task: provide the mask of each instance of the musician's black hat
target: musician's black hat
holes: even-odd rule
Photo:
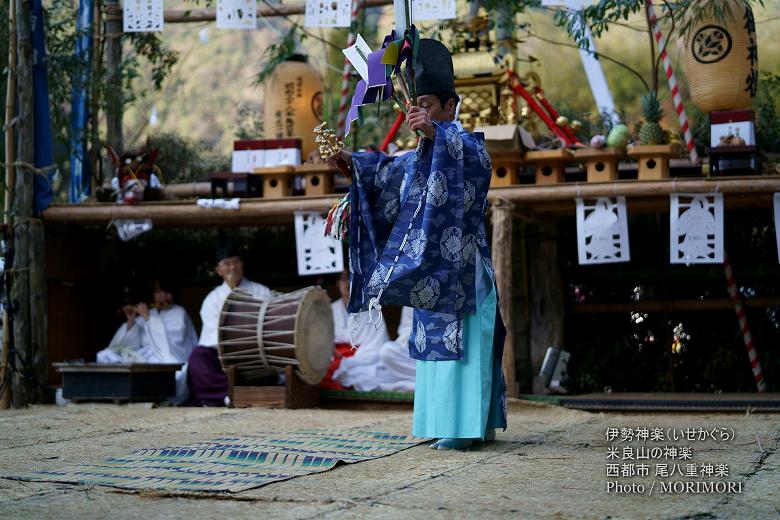
[[[240,256],[239,250],[225,234],[221,233],[219,236],[216,251],[215,260],[217,264],[222,260],[236,256]]]

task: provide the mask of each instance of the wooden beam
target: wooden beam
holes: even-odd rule
[[[535,204],[561,202],[571,202],[573,211],[573,202],[576,197],[614,197],[620,195],[629,198],[663,198],[674,192],[720,192],[725,194],[750,196],[780,191],[780,177],[756,176],[747,176],[736,178],[679,178],[657,181],[624,180],[604,183],[564,183],[550,186],[522,185],[490,189],[489,196],[490,200],[499,199],[526,204]]]
[[[181,23],[210,22],[216,20],[216,9],[204,8],[202,9],[178,10],[164,10],[164,19],[165,23]],[[305,14],[305,3],[298,3],[294,4],[281,4],[275,5],[271,4],[261,5],[257,8],[257,17],[266,17],[264,18],[300,15]],[[362,8],[383,6],[392,4],[392,0],[364,0],[359,2],[358,9]]]
[[[503,353],[502,366],[507,387],[508,397],[517,397],[518,392],[515,362],[512,293],[513,284],[512,275],[512,236],[513,214],[514,204],[499,200],[494,202],[491,209],[492,233],[492,261],[495,269],[496,283],[500,300],[500,312],[506,328],[506,336]]]
[[[294,211],[328,211],[341,195],[334,195],[325,197],[291,197],[280,199],[241,199],[240,210],[212,209],[201,208],[192,201],[158,202],[149,202],[136,205],[122,205],[109,203],[76,205],[66,204],[54,204],[44,212],[45,222],[62,222],[80,225],[106,225],[114,219],[136,219],[151,218],[155,227],[222,227],[255,225],[263,223],[288,222],[292,224]]]
[[[717,189],[725,194],[725,208],[730,209],[749,207],[772,207],[772,193],[780,190],[780,178],[758,177],[746,177],[715,180],[691,179],[641,182],[637,181],[622,181],[599,184],[566,184],[558,186],[519,186],[491,189],[487,197],[492,201],[503,199],[514,203],[521,218],[528,220],[535,214],[574,214],[576,196],[590,197],[626,195],[629,213],[654,212],[667,212],[669,207],[668,194],[674,192],[709,192]],[[60,222],[81,225],[106,225],[113,219],[126,218],[131,219],[152,218],[156,227],[187,227],[242,226],[291,221],[293,211],[327,211],[342,194],[336,194],[325,197],[289,197],[278,199],[242,199],[240,209],[236,211],[198,208],[193,201],[146,202],[135,206],[127,206],[110,203],[88,204],[55,204],[43,213],[46,222]],[[168,193],[177,196],[209,196],[211,186],[207,183],[190,183],[182,185],[172,185],[167,188]]]

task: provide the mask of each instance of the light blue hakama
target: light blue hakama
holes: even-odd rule
[[[466,315],[463,320],[464,356],[458,361],[417,361],[413,424],[413,435],[421,437],[440,438],[484,439],[486,429],[502,427],[502,407],[498,393],[493,385],[500,381],[502,366],[494,361],[493,344],[497,305],[497,293],[494,281],[485,269],[482,276],[477,276],[477,292],[479,304],[475,314]],[[482,259],[477,255],[477,265],[482,265]]]

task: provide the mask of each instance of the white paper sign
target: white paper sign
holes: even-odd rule
[[[578,255],[580,264],[595,264],[625,262],[630,261],[630,256],[625,197],[619,196],[615,200],[605,197],[594,199],[576,198]]]
[[[451,19],[456,18],[456,0],[412,0],[412,16],[414,22],[429,20]]]
[[[351,24],[351,16],[352,0],[306,0],[304,25],[307,27],[349,27]]]
[[[217,10],[216,27],[219,29],[256,29],[256,0],[217,0]]]
[[[672,193],[670,197],[670,264],[723,263],[723,199],[721,193],[698,194],[694,193]]]
[[[341,242],[324,236],[325,220],[322,214],[314,212],[295,212],[295,229],[298,270],[299,275],[308,275],[332,273],[337,273],[343,271],[343,254]]]
[[[164,13],[163,0],[125,0],[123,7],[123,32],[159,32],[163,31],[164,19]]]
[[[778,260],[780,263],[780,192],[774,194],[774,219],[775,223],[776,239],[778,254]]]

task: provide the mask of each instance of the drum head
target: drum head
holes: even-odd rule
[[[326,292],[320,288],[311,288],[303,298],[299,307],[295,327],[295,337],[296,357],[299,363],[301,379],[310,384],[318,384],[326,374],[334,349],[334,330],[331,304]]]

